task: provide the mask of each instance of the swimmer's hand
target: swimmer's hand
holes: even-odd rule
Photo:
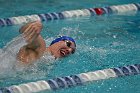
[[[22,33],[24,38],[26,39],[27,43],[31,43],[36,40],[38,36],[39,36],[42,29],[42,23],[39,21],[34,21],[36,22],[32,22],[25,25],[21,27],[22,28],[18,31],[21,33]]]
[[[40,34],[40,33],[42,29],[42,25],[40,21],[34,21],[36,22],[32,22],[25,25],[21,27],[21,29],[19,30],[22,35],[25,39],[27,43],[27,45],[24,45],[24,46],[20,48],[19,52],[17,54],[17,59],[22,62],[28,64],[32,63],[32,62],[41,57],[46,49],[46,45],[44,40]]]

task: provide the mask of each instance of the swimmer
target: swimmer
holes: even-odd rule
[[[24,64],[30,64],[32,63],[43,56],[44,54],[49,52],[50,54],[56,58],[60,58],[64,57],[69,56],[69,55],[74,53],[76,48],[76,44],[73,38],[66,36],[62,36],[52,41],[49,47],[46,47],[46,45],[45,41],[42,37],[40,33],[42,31],[42,27],[43,27],[40,21],[34,21],[36,22],[32,22],[25,25],[21,27],[19,31],[23,36],[25,39],[27,43],[27,44],[20,48],[19,52],[17,53],[17,57],[18,61],[19,61]]]

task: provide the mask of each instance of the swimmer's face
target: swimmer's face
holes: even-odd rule
[[[76,48],[75,44],[71,41],[67,40],[63,40],[65,41],[60,41],[50,46],[51,48],[52,46],[51,51],[51,53],[57,58],[65,57],[69,55],[74,53]]]

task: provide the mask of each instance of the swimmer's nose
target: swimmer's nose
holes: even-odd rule
[[[73,49],[71,48],[68,49],[69,53],[69,54],[73,54]]]

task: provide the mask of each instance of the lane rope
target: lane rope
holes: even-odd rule
[[[125,76],[135,75],[140,74],[140,64],[133,64],[135,65],[131,65],[120,67],[111,68],[107,69],[99,70],[91,72],[83,73],[80,74],[67,76],[63,77],[59,77],[52,79],[46,80],[42,80],[35,82],[31,82],[24,84],[17,85],[13,85],[9,87],[0,88],[0,93],[31,93],[43,91],[54,90],[65,88],[68,88],[76,86],[82,85],[88,82],[91,82],[99,80],[107,79],[111,78],[115,78]]]
[[[131,4],[117,5],[107,7],[95,8],[82,9],[72,10],[60,12],[59,13],[55,12],[51,13],[41,14],[28,15],[15,17],[7,18],[1,18],[0,21],[0,26],[8,26],[20,24],[26,23],[39,20],[40,21],[45,21],[47,22],[51,20],[57,20],[69,18],[74,17],[89,16],[93,16],[98,15],[96,16],[100,15],[109,14],[115,13],[113,14],[119,14],[129,12],[133,12],[135,13],[140,10],[140,3],[135,3]]]

